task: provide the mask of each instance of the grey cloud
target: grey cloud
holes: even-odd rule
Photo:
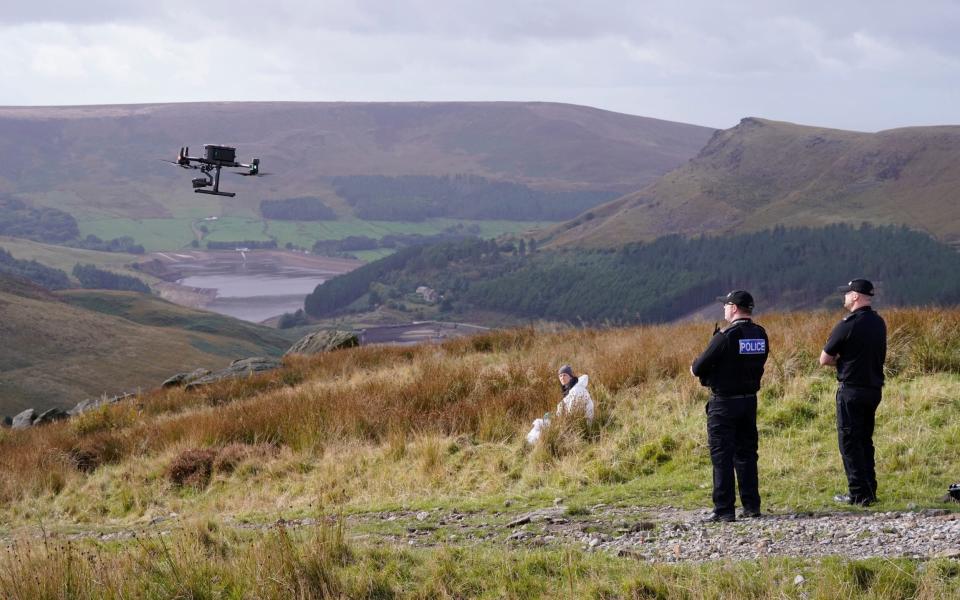
[[[25,0],[17,0],[6,4],[0,14],[0,24],[13,25],[31,23],[55,23],[78,24],[107,23],[121,22],[155,13],[155,9],[149,4],[142,4],[128,0],[85,0],[81,2],[71,2],[40,0],[35,1]]]
[[[0,103],[51,104],[241,99],[342,100],[539,99],[565,101],[716,126],[729,126],[748,114],[824,125],[870,129],[921,122],[954,121],[960,66],[960,3],[945,0],[852,2],[812,0],[803,3],[754,0],[722,3],[713,1],[507,0],[344,0],[300,1],[114,2],[101,0],[83,4],[19,3],[0,13],[0,78],[21,83],[0,91]],[[71,59],[79,65],[72,72],[64,68]]]

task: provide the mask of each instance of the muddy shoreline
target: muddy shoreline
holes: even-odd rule
[[[239,271],[235,278],[239,281],[245,276],[239,272],[297,271],[309,274],[316,279],[324,280],[350,271],[364,264],[360,260],[322,256],[278,250],[222,251],[189,250],[174,252],[155,252],[148,255],[133,268],[162,280],[153,286],[161,297],[176,304],[193,308],[213,310],[222,313],[213,304],[224,295],[221,289],[214,287],[199,287],[181,283],[189,278],[202,278],[204,274],[223,270],[226,265]]]

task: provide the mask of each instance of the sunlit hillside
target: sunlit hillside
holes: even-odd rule
[[[234,359],[265,355],[280,356],[296,339],[297,333],[273,329],[215,314],[178,306],[154,296],[130,292],[102,290],[66,290],[51,292],[25,281],[0,275],[0,340],[0,414],[13,415],[29,407],[41,411],[56,407],[67,409],[86,399],[152,389],[174,374],[201,368],[214,370],[224,368]]]
[[[0,559],[50,570],[50,587],[74,578],[88,592],[123,589],[123,578],[93,580],[98,567],[168,590],[222,590],[227,581],[243,590],[265,589],[255,564],[288,564],[280,580],[293,589],[314,590],[303,597],[344,597],[317,589],[353,590],[348,597],[407,597],[399,591],[439,589],[504,589],[521,581],[544,594],[552,586],[531,573],[538,561],[567,560],[578,569],[563,585],[592,590],[598,581],[587,576],[609,560],[545,549],[541,554],[500,554],[497,535],[470,540],[473,565],[449,579],[430,566],[457,562],[460,541],[442,525],[429,525],[425,550],[410,555],[387,544],[378,550],[364,546],[364,538],[391,540],[435,509],[503,525],[525,511],[563,501],[568,515],[589,514],[588,506],[697,508],[708,506],[710,471],[702,408],[707,395],[686,369],[707,341],[713,324],[696,322],[624,329],[540,331],[522,328],[416,347],[366,347],[288,360],[278,372],[189,391],[158,391],[60,423],[24,431],[5,431],[0,438],[0,522],[12,531],[32,531],[36,522],[55,535],[73,531],[99,539],[174,519],[181,534],[165,549],[159,538],[98,547],[92,565],[65,575],[64,553],[20,548]],[[881,511],[935,505],[960,468],[955,446],[960,436],[960,310],[883,310],[889,326],[888,381],[876,426]],[[760,396],[760,478],[766,510],[776,513],[826,509],[844,481],[836,448],[832,374],[815,365],[819,350],[839,312],[764,315],[772,349]],[[554,372],[564,362],[589,375],[599,414],[594,424],[558,420],[535,447],[526,446],[523,438],[533,419],[552,409],[559,398]],[[248,537],[278,519],[305,523],[318,514],[360,517],[359,531],[326,524],[306,541],[283,531]],[[791,563],[762,563],[752,585],[777,590]],[[669,590],[699,571],[642,571]],[[909,561],[896,569],[912,588],[945,585],[940,579],[928,583]],[[521,580],[484,579],[479,574],[511,560]],[[827,580],[846,586],[851,573],[842,565],[817,567]],[[167,558],[147,570],[132,557],[167,551]],[[610,563],[617,578],[632,582],[638,567]],[[750,566],[718,565],[703,568],[726,577]],[[359,594],[371,586],[395,591],[396,595]],[[373,564],[392,565],[378,576],[369,570]],[[382,515],[362,526],[364,514]],[[317,583],[310,572],[330,578]],[[114,553],[129,546],[135,555]]]
[[[549,333],[520,329],[414,348],[369,347],[289,360],[285,368],[272,374],[192,391],[154,391],[121,405],[65,423],[23,432],[7,432],[0,443],[0,458],[7,466],[0,486],[7,519],[44,517],[89,522],[106,515],[128,521],[170,510],[257,513],[282,501],[284,511],[306,510],[316,502],[350,509],[399,503],[490,502],[503,497],[546,498],[562,492],[657,503],[664,499],[695,504],[704,502],[699,485],[708,472],[701,414],[706,394],[686,369],[711,332],[706,324],[688,323],[668,326]],[[886,311],[890,328],[889,384],[880,416],[880,458],[885,476],[883,499],[892,506],[908,502],[929,502],[957,466],[947,448],[958,432],[951,416],[960,395],[960,311],[915,310]],[[816,366],[815,358],[837,314],[799,313],[764,317],[773,350],[761,392],[762,470],[785,485],[769,486],[765,493],[778,506],[813,507],[828,501],[827,492],[840,485],[839,462],[834,460],[832,375]],[[559,399],[554,372],[564,362],[589,375],[601,416],[590,430],[557,438],[548,446],[524,449],[521,434]],[[235,443],[270,449],[253,468],[213,473],[210,489],[201,494],[182,495],[163,475],[169,464],[188,448],[218,451]],[[906,427],[912,419],[932,419],[943,425],[927,430]],[[823,461],[795,461],[797,447]]]
[[[429,566],[458,562],[458,543],[439,540],[441,551],[365,550],[366,535],[391,536],[388,522],[364,535],[324,527],[312,539],[291,538],[282,530],[252,539],[235,526],[326,514],[438,509],[473,512],[488,522],[504,523],[519,511],[550,505],[559,497],[568,506],[704,506],[708,503],[709,458],[705,443],[703,405],[706,396],[686,367],[710,335],[706,323],[624,329],[546,332],[523,329],[410,348],[367,347],[288,361],[280,372],[194,391],[160,391],[65,422],[22,432],[5,432],[0,440],[2,523],[18,528],[42,521],[45,531],[86,531],[99,537],[179,516],[191,523],[168,548],[158,540],[132,541],[133,556],[98,547],[90,565],[70,571],[71,546],[55,552],[20,547],[0,558],[12,566],[31,564],[49,574],[27,590],[61,589],[69,583],[89,596],[150,584],[174,594],[184,590],[267,589],[254,564],[289,565],[280,581],[292,589],[314,590],[312,597],[341,597],[329,590],[407,590],[429,590],[510,589],[519,581],[542,594],[552,588],[529,570],[562,554],[498,554],[494,537],[473,550],[473,563],[452,580]],[[885,310],[890,328],[889,381],[879,415],[877,436],[882,510],[933,505],[960,466],[954,448],[960,433],[954,418],[960,396],[960,311]],[[769,511],[820,510],[843,484],[835,438],[831,375],[815,366],[815,357],[837,313],[807,313],[764,316],[773,349],[761,394],[761,489]],[[536,447],[525,447],[522,437],[533,418],[552,408],[559,397],[553,373],[565,361],[590,375],[599,415],[594,425],[557,423]],[[606,568],[629,589],[637,568],[576,554],[565,559],[578,570],[564,584],[583,591],[600,584],[587,574]],[[698,572],[666,570],[642,571],[649,584],[670,590]],[[777,590],[790,563],[764,563],[765,575],[750,585]],[[916,563],[904,563],[896,572],[911,589],[945,585],[912,573]],[[503,560],[516,560],[517,579],[485,579],[479,575]],[[850,571],[843,565],[817,567],[827,581],[846,586]],[[134,556],[168,553],[156,567],[145,570]],[[409,564],[407,576],[391,570],[375,576],[368,569],[379,561],[393,569]],[[750,566],[718,566],[706,570],[724,578]],[[115,573],[97,580],[97,568]]]
[[[0,107],[0,177],[19,198],[72,213],[79,220],[129,218],[136,219],[193,218],[209,215],[259,216],[258,207],[262,199],[320,196],[340,213],[351,210],[334,192],[327,178],[348,175],[435,175],[472,174],[555,189],[629,189],[651,181],[696,154],[713,132],[708,128],[564,104],[509,102],[393,103],[211,102],[200,103],[67,107]],[[187,174],[159,159],[173,160],[181,146],[190,146],[194,155],[202,154],[202,144],[229,144],[237,147],[239,160],[259,157],[271,178],[242,180],[231,176],[223,185],[242,192],[230,200],[193,194]]]
[[[960,241],[960,205],[956,200],[960,151],[960,126],[910,127],[871,133],[838,130],[746,117],[735,127],[716,133],[695,158],[643,189],[585,213],[554,230],[549,237],[559,246],[611,247],[673,233],[692,235],[703,233],[721,234],[767,229],[777,225],[819,227],[838,223],[910,226],[950,243]]]

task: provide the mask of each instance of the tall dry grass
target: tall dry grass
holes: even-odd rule
[[[233,444],[266,444],[316,456],[346,442],[385,444],[401,457],[409,441],[422,435],[465,436],[473,442],[518,442],[533,418],[554,407],[559,398],[556,367],[567,362],[589,375],[602,412],[612,419],[611,403],[623,401],[625,392],[637,386],[664,391],[644,400],[665,409],[695,411],[707,394],[688,373],[688,365],[709,340],[711,326],[702,322],[603,330],[572,330],[547,333],[528,328],[493,332],[432,346],[406,347],[365,347],[304,358],[288,358],[283,368],[273,373],[213,385],[196,391],[154,391],[129,402],[95,411],[75,420],[25,431],[4,431],[0,440],[0,502],[57,493],[106,464],[151,457],[180,448],[219,448]],[[903,380],[929,373],[960,373],[960,310],[905,309],[882,311],[890,330],[888,369],[891,376]],[[807,393],[820,349],[840,313],[767,314],[757,319],[770,334],[772,351],[764,381],[764,393],[767,400]],[[675,442],[665,430],[663,439],[635,459],[656,462],[658,453]],[[778,417],[786,424],[807,409],[801,402]]]
[[[74,542],[45,536],[40,540],[20,540],[0,549],[0,594],[12,600],[69,599],[111,600],[128,598],[339,599],[591,598],[607,600],[733,598],[767,599],[796,598],[903,599],[929,600],[955,597],[960,571],[954,560],[767,559],[752,561],[715,561],[699,564],[657,564],[571,549],[516,549],[487,543],[469,548],[443,547],[431,549],[361,545],[347,540],[339,523],[325,523],[301,533],[278,526],[265,533],[241,535],[201,520],[169,535],[142,535],[130,541],[111,545],[85,541]]]

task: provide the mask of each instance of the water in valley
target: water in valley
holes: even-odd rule
[[[177,259],[176,268],[183,276],[177,283],[184,286],[216,290],[216,297],[204,309],[248,321],[259,322],[303,307],[304,298],[318,285],[331,277],[348,271],[362,263],[355,261],[301,255],[276,251],[256,252],[217,252],[165,255]]]

